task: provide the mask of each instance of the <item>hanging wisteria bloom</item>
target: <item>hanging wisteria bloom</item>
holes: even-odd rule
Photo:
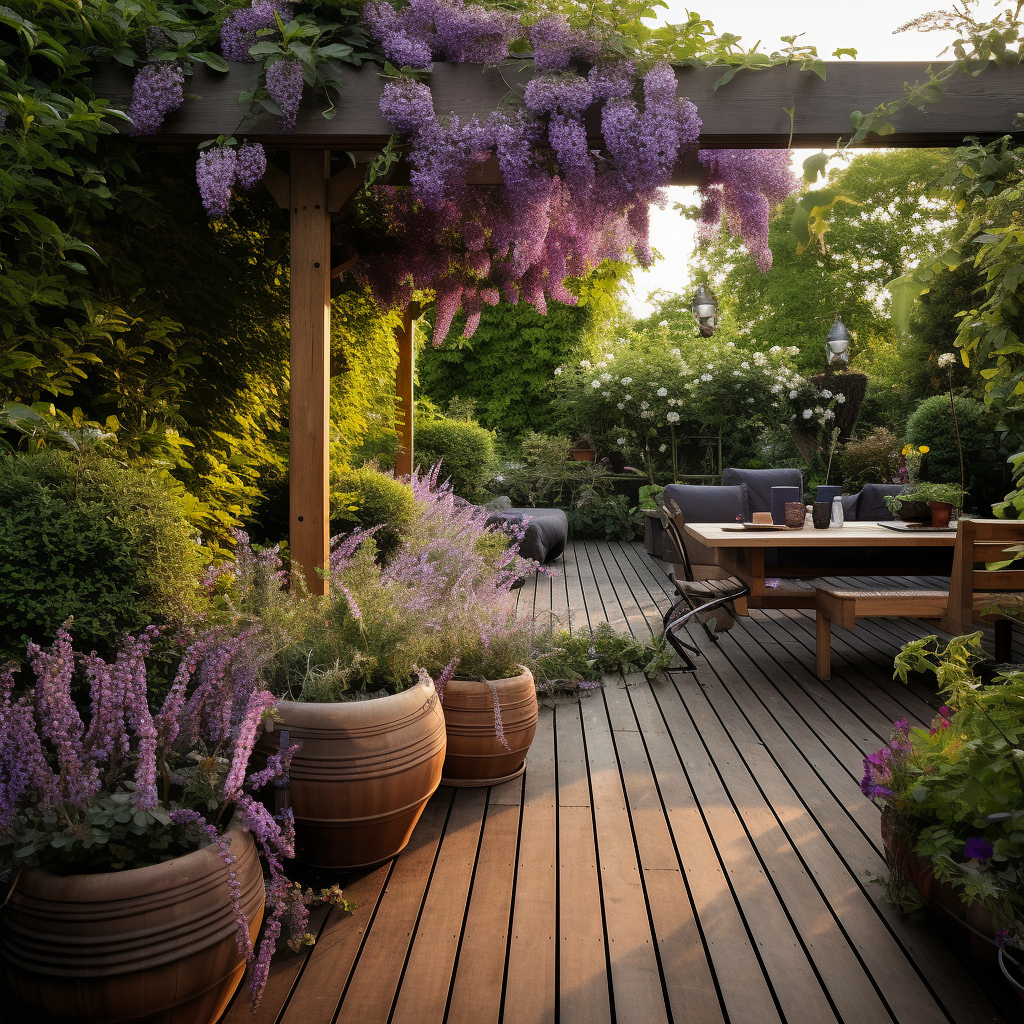
[[[232,189],[236,180],[238,164],[238,154],[234,148],[214,146],[201,152],[197,161],[196,178],[205,211],[211,217],[222,217],[227,215],[230,209]]]
[[[265,175],[267,164],[265,151],[261,144],[247,142],[238,148],[236,168],[237,181],[244,188],[251,191],[257,187]]]
[[[184,72],[178,64],[161,62],[142,66],[134,79],[132,101],[127,113],[134,126],[133,135],[152,135],[158,132],[166,116],[180,107],[184,99]]]
[[[302,66],[298,60],[279,60],[270,66],[266,73],[266,87],[271,99],[281,108],[282,113],[279,123],[282,132],[291,132],[295,130],[297,117],[302,97],[304,84]]]
[[[278,14],[286,25],[293,19],[292,7],[280,0],[254,0],[250,7],[237,10],[227,16],[222,24],[220,37],[222,53],[227,60],[245,62],[251,62],[255,59],[249,54],[249,50],[258,42],[270,35],[270,31],[276,28]]]
[[[697,157],[708,170],[708,183],[701,187],[703,202],[698,236],[705,240],[715,237],[720,230],[723,213],[730,233],[740,236],[763,274],[772,266],[772,255],[768,245],[769,216],[772,209],[800,187],[798,180],[792,172],[788,150],[775,150],[700,150]]]

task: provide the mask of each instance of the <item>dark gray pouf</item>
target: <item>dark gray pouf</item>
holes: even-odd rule
[[[561,555],[566,545],[568,533],[568,522],[565,512],[560,509],[536,508],[509,508],[493,511],[487,520],[488,524],[502,523],[518,525],[528,518],[527,529],[519,548],[520,555],[532,559],[542,564],[553,560]]]

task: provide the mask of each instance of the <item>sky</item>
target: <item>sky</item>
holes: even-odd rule
[[[806,31],[798,42],[817,46],[819,55],[827,60],[838,47],[854,47],[860,60],[934,60],[953,37],[940,34],[910,32],[892,35],[894,29],[925,12],[952,5],[941,0],[844,0],[831,4],[826,0],[696,0],[690,3],[668,0],[670,6],[659,19],[672,23],[685,20],[687,7],[713,22],[717,31],[741,35],[744,45],[752,46],[761,40],[760,51],[769,53],[783,46],[779,37]],[[676,292],[687,286],[686,265],[694,245],[695,225],[671,209],[673,202],[698,203],[696,187],[673,187],[668,190],[670,198],[665,210],[651,208],[651,242],[664,258],[647,271],[636,270],[634,287],[627,295],[628,304],[638,318],[649,314],[653,307],[646,300],[650,292],[661,290]],[[975,16],[985,20],[1008,4],[979,0]],[[810,151],[794,151],[794,165],[797,172]]]

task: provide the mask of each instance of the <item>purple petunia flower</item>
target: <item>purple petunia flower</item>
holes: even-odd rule
[[[971,837],[966,840],[964,848],[964,855],[966,859],[976,859],[980,861],[988,861],[993,857],[994,851],[993,843],[983,837]]]

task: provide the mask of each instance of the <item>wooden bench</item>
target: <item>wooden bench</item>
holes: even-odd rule
[[[836,586],[821,580],[810,581],[815,590],[817,676],[823,680],[829,679],[831,672],[831,628],[833,623],[852,631],[858,617],[902,617],[922,619],[953,635],[969,632],[977,621],[994,621],[997,625],[997,661],[1009,660],[1009,619],[990,609],[999,601],[1017,603],[1024,588],[1024,568],[978,569],[977,564],[1003,561],[1015,555],[1014,546],[1024,544],[1024,521],[960,519],[958,526],[950,586],[946,590],[878,589],[853,589]]]

